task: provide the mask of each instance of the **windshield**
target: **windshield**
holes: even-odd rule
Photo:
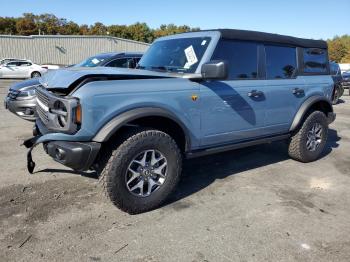
[[[165,40],[158,41],[153,44],[142,58],[139,63],[137,68],[141,69],[154,70],[177,72],[188,73],[194,73],[208,46],[210,42],[210,37],[196,37],[194,38],[181,38],[177,39]]]
[[[101,62],[113,56],[113,54],[102,54],[104,55],[99,55],[87,58],[87,59],[73,66],[76,67],[94,67],[98,66]]]

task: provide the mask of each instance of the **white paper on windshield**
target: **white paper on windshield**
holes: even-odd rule
[[[95,58],[91,60],[93,62],[91,63],[98,64],[100,61],[98,59]]]
[[[188,68],[193,65],[197,63],[198,61],[198,60],[192,45],[190,46],[184,50],[186,56],[187,62],[184,67],[187,68]]]
[[[207,41],[205,40],[203,40],[201,44],[202,46],[206,45]]]

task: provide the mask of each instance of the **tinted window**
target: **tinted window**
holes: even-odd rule
[[[229,79],[257,79],[257,45],[256,43],[225,40],[221,40],[218,45],[213,55],[212,60],[227,60],[229,67]]]
[[[108,54],[101,54],[96,56],[90,57],[75,65],[73,66],[76,67],[94,67],[99,66],[100,63],[109,58],[110,58],[116,54],[110,53],[106,53]]]
[[[17,62],[17,66],[31,66],[32,64],[28,62]]]
[[[17,66],[17,62],[10,62],[6,64],[8,67],[13,67]]]
[[[327,71],[327,56],[326,51],[322,49],[312,48],[307,48],[309,49],[304,49],[304,72],[309,73],[326,73]]]
[[[122,67],[126,68],[128,64],[129,63],[127,63],[129,59],[125,58],[121,59],[116,59],[112,61],[107,64],[107,67]]]
[[[265,46],[266,58],[266,75],[267,79],[284,79],[293,77],[293,76],[296,71],[297,66],[296,59],[296,48],[289,47],[271,46]]]

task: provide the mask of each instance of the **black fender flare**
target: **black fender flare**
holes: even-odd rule
[[[289,131],[293,131],[299,126],[305,115],[308,111],[315,103],[320,102],[326,102],[329,106],[331,108],[331,112],[333,112],[333,107],[329,100],[327,98],[320,96],[311,96],[301,105],[298,111],[294,117],[293,121],[290,127]]]
[[[165,109],[154,107],[144,107],[132,109],[118,115],[105,124],[97,133],[92,140],[95,142],[99,142],[101,143],[106,141],[122,127],[126,124],[132,121],[143,117],[158,116],[167,118],[173,121],[180,126],[183,131],[185,135],[186,143],[186,149],[189,149],[191,146],[191,140],[190,133],[188,129],[182,121],[177,118],[174,114]]]

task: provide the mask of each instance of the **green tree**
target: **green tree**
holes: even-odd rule
[[[36,21],[36,16],[31,13],[25,13],[22,18],[19,18],[16,23],[16,30],[19,35],[33,35],[38,34],[38,29]]]
[[[107,29],[111,36],[115,36],[116,37],[129,39],[132,38],[128,29],[128,26],[124,25],[112,25],[107,28]]]
[[[345,45],[340,41],[337,39],[333,40],[328,42],[328,51],[330,60],[338,63],[341,62],[342,58],[347,54],[347,50]]]
[[[80,25],[79,28],[79,35],[86,35],[90,34],[89,31],[90,30],[88,25],[84,24],[82,25]]]
[[[100,22],[97,22],[92,26],[90,28],[89,34],[94,35],[106,35],[107,33],[107,28],[104,24]]]
[[[151,29],[150,29],[146,23],[142,23],[136,22],[138,23],[133,24],[128,27],[128,31],[132,40],[144,42],[149,42],[153,41],[153,37]]]
[[[17,33],[16,27],[16,23],[18,19],[17,18],[9,17],[0,17],[0,34],[12,35]]]

